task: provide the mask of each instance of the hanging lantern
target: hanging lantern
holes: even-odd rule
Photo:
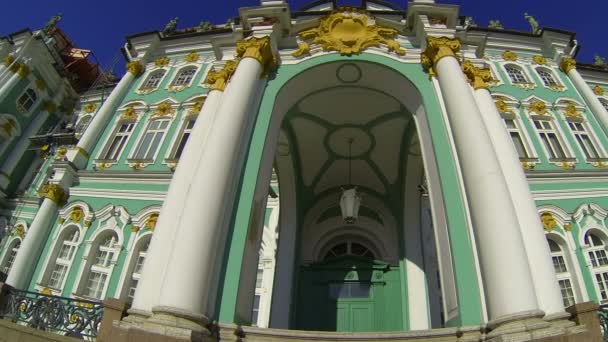
[[[347,224],[354,224],[358,218],[358,214],[360,206],[361,198],[356,189],[356,187],[346,190],[342,188],[342,194],[340,200],[340,206],[343,219]]]

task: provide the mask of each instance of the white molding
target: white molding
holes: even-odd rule
[[[135,190],[121,190],[117,189],[113,190],[109,189],[81,188],[70,188],[70,194],[73,196],[92,197],[99,198],[110,198],[121,199],[140,200],[159,201],[163,201],[166,195],[166,191],[157,191]]]

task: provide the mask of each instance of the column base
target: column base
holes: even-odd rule
[[[549,321],[543,319],[544,313],[538,310],[533,310],[503,317],[488,323],[487,328],[491,330],[486,334],[486,341],[497,342],[505,342],[542,341],[565,341],[566,336],[574,335],[585,331],[585,328],[567,320],[568,315],[559,314],[557,315],[552,315],[553,320]]]

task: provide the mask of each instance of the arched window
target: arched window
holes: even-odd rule
[[[523,71],[517,66],[510,64],[504,66],[505,69],[512,83],[529,83]]]
[[[28,112],[36,102],[38,98],[36,93],[33,89],[29,88],[18,98],[17,104],[18,108],[19,109],[24,112]]]
[[[587,246],[587,255],[590,261],[600,299],[602,301],[608,300],[608,257],[606,253],[604,241],[601,239],[593,232],[588,232],[585,236],[584,241]]]
[[[341,242],[335,245],[327,251],[323,259],[324,260],[329,260],[340,257],[345,256],[357,256],[366,258],[371,259],[375,259],[373,252],[362,244],[352,241],[348,241],[344,242]]]
[[[62,231],[57,241],[54,252],[51,256],[52,262],[49,262],[43,283],[44,283],[49,287],[60,290],[62,289],[64,281],[72,264],[78,245],[80,234],[78,227],[74,226],[69,226]]]
[[[558,85],[558,84],[553,74],[549,71],[543,68],[537,68],[536,70],[542,81],[545,86],[549,87]]]
[[[117,237],[115,232],[109,232],[98,237],[91,250],[89,256],[90,259],[88,272],[85,273],[85,279],[86,279],[82,293],[87,297],[101,299],[107,285],[112,269],[112,264],[118,252],[116,244],[117,242]]]
[[[17,238],[10,243],[6,253],[5,259],[2,266],[2,272],[6,274],[8,274],[13,264],[21,244],[21,239]]]
[[[138,145],[132,158],[136,160],[148,160],[150,161],[154,159],[156,153],[162,144],[164,136],[170,124],[170,119],[156,119],[149,122],[144,134],[140,140]]]
[[[159,85],[166,72],[164,69],[160,69],[155,71],[151,73],[150,74],[143,84],[141,85],[140,90],[148,90],[157,88]]]
[[[555,272],[556,272],[558,283],[560,288],[564,306],[569,307],[575,303],[575,298],[571,276],[568,269],[566,257],[561,247],[553,239],[547,239],[550,249]]]
[[[128,283],[127,292],[128,301],[132,301],[139,281],[141,277],[143,266],[151,238],[151,233],[140,239],[137,244],[133,251],[130,261],[130,265],[127,269],[130,274],[129,278],[124,281]]]
[[[186,86],[190,84],[196,73],[197,69],[196,67],[187,67],[180,70],[174,80],[172,84],[172,86]]]

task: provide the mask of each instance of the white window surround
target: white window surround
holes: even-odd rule
[[[596,132],[589,123],[589,120],[593,118],[590,112],[586,111],[585,107],[575,100],[561,98],[556,101],[555,108],[560,112],[574,139],[587,163],[596,163],[600,161],[608,160],[608,154],[602,143],[600,141]],[[585,151],[588,147],[581,146],[581,142],[578,138],[579,135],[585,135],[589,138],[587,141],[598,154],[597,158],[589,158],[586,151]],[[582,114],[582,118],[569,118],[566,114],[566,109],[569,103],[574,104],[578,113]]]
[[[565,246],[561,238],[553,235],[548,235],[547,238],[550,248],[551,256],[558,281],[564,302],[564,306],[567,307],[580,301],[577,295],[577,281],[573,277],[571,273],[572,265],[571,255],[569,255],[567,246]],[[563,293],[568,290],[565,286],[566,281],[571,292],[572,293]]]
[[[60,294],[65,286],[65,282],[73,265],[74,258],[83,240],[82,234],[83,230],[79,225],[70,223],[62,227],[57,239],[53,240],[53,249],[47,260],[42,277],[38,285],[50,288]],[[60,275],[55,271],[61,269]]]
[[[524,64],[519,63],[515,61],[505,61],[500,63],[502,70],[507,77],[508,83],[505,81],[506,84],[508,84],[519,87],[522,87],[526,89],[532,89],[536,87],[536,82],[535,84],[534,79]],[[510,65],[518,69],[522,74],[525,79],[525,82],[513,82],[506,68],[506,67]]]
[[[152,163],[156,160],[163,146],[169,131],[173,124],[172,117],[164,116],[162,117],[158,117],[150,118],[147,120],[145,128],[141,129],[138,136],[132,145],[127,158],[127,163],[139,162]],[[142,144],[144,139],[151,129],[156,134],[162,134],[155,150],[151,158],[135,158],[135,156]],[[164,122],[166,126],[163,128],[152,129],[152,125],[162,125]],[[148,146],[148,150],[152,147],[151,146]]]
[[[184,105],[181,113],[181,117],[178,125],[179,129],[176,130],[172,136],[169,145],[169,147],[165,153],[164,162],[162,163],[166,164],[170,162],[175,162],[179,159],[174,157],[179,145],[182,137],[187,126],[186,126],[188,121],[194,120],[194,124],[198,118],[198,115],[190,114],[190,110],[193,108],[194,102]],[[195,127],[193,125],[192,129]]]
[[[532,68],[537,77],[540,79],[542,86],[548,89],[555,90],[563,91],[567,88],[557,73],[551,67],[547,66],[534,66]],[[551,82],[551,78],[554,84],[548,84],[544,82],[546,81]],[[548,73],[546,77],[544,77],[542,72]],[[546,78],[549,77],[549,79]]]
[[[6,247],[0,263],[0,272],[3,272],[7,274],[10,269],[22,242],[22,238],[15,236],[9,239],[5,245]]]
[[[532,100],[522,105],[526,108],[525,112],[528,117],[545,155],[548,161],[549,162],[554,164],[566,162],[576,162],[576,157],[560,125],[555,118],[559,117],[551,110],[547,109],[547,114],[540,115],[534,112],[530,112],[528,109],[529,104],[534,100]],[[547,134],[553,133],[563,150],[564,154],[564,158],[552,158],[545,144],[542,136],[543,132]],[[542,121],[550,123],[548,124],[544,123],[540,124],[546,128],[538,128],[536,122],[537,121]],[[548,109],[552,105],[545,103]]]
[[[82,136],[93,118],[93,114],[83,114],[78,120],[75,125],[74,132],[75,130],[75,135],[78,137]]]
[[[608,244],[608,236],[600,230],[596,228],[592,228],[585,231],[584,238],[583,253],[588,267],[593,279],[592,278],[593,285],[600,303],[608,303],[608,254],[606,251],[606,247]],[[598,276],[602,280],[598,281]],[[601,287],[599,283],[603,285]]]
[[[490,85],[493,86],[498,86],[504,84],[503,77],[501,77],[501,75],[499,71],[496,63],[489,63],[489,62],[485,64],[489,67],[489,68],[491,72],[494,79],[494,82]]]
[[[128,255],[125,261],[123,269],[123,273],[120,278],[118,288],[120,292],[116,294],[120,299],[127,300],[129,297],[129,293],[132,281],[132,276],[137,262],[144,244],[148,244],[148,249],[152,236],[152,232],[148,231],[144,232],[140,230],[141,233],[138,232],[138,236],[134,239],[135,241],[130,246],[127,251]]]
[[[128,103],[122,106],[118,111],[110,134],[107,134],[103,142],[100,146],[102,146],[95,159],[96,162],[106,162],[110,164],[116,164],[124,152],[124,151],[129,144],[133,136],[133,132],[137,127],[143,116],[143,112],[147,111],[147,106],[139,101],[135,103]],[[123,123],[133,123],[133,127],[131,132],[124,143],[123,148],[116,160],[108,160],[101,158],[106,154],[109,147],[109,143],[114,140],[115,135]],[[131,104],[137,114],[137,118],[133,120],[131,119],[123,119],[122,116]]]
[[[203,65],[200,61],[195,63],[179,63],[174,66],[174,72],[172,73],[170,82],[168,82],[165,88],[170,91],[178,91],[187,88],[191,87],[198,75]],[[188,69],[194,69],[193,75],[188,83],[180,85],[175,85],[176,82],[181,72]]]
[[[509,135],[513,132],[518,132],[521,139],[527,154],[527,158],[520,156],[520,161],[525,162],[538,162],[538,155],[530,138],[529,133],[526,128],[523,122],[518,114],[504,113],[500,113],[503,123]],[[511,128],[507,126],[506,120],[511,120],[514,124],[516,126]],[[520,113],[516,108],[512,108],[514,113]]]
[[[35,109],[42,99],[43,95],[38,92],[30,84],[26,87],[24,91],[22,91],[16,99],[15,102],[16,107],[19,112],[27,116],[31,115],[33,113],[33,109]],[[24,108],[21,104],[22,98],[26,97],[30,98],[32,96],[28,96],[28,92],[33,92],[36,98],[34,100],[28,108]]]
[[[135,89],[135,93],[142,95],[143,94],[148,94],[154,91],[158,90],[165,80],[166,77],[171,73],[171,69],[169,66],[161,67],[156,67],[153,63],[148,65],[146,72],[138,83]],[[153,88],[143,88],[143,87],[153,73],[160,71],[161,70],[165,71],[163,75],[159,81],[157,86]]]

